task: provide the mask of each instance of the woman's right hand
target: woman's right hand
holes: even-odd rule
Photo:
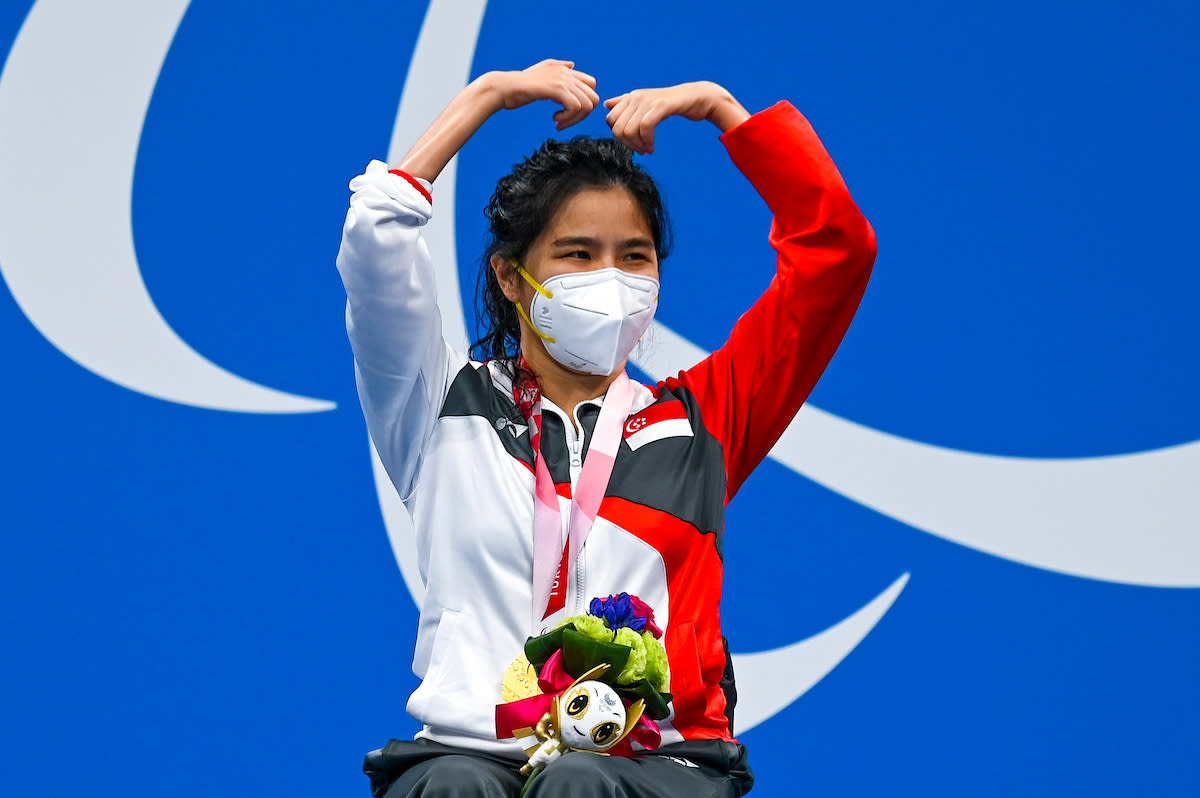
[[[411,148],[399,165],[399,169],[414,177],[433,182],[450,160],[489,117],[498,110],[517,108],[538,100],[552,100],[563,106],[554,116],[558,129],[562,130],[584,119],[599,102],[595,77],[574,69],[574,62],[548,59],[523,70],[489,72],[480,76],[455,97]]]
[[[552,116],[560,131],[581,121],[599,104],[600,99],[595,90],[596,78],[574,68],[574,62],[554,59],[546,59],[524,70],[505,72],[493,72],[488,74],[491,85],[498,94],[501,107],[505,109],[515,109],[538,100],[550,100],[558,103],[563,107]]]

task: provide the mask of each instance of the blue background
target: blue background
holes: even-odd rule
[[[0,293],[3,447],[0,469],[0,696],[0,791],[7,795],[86,791],[89,795],[367,795],[361,753],[416,728],[404,711],[416,617],[380,520],[342,322],[344,295],[333,265],[350,179],[371,157],[384,157],[425,3],[193,2],[168,55],[145,122],[133,194],[136,253],[151,296],[174,330],[207,359],[258,383],[339,403],[334,412],[284,417],[215,412],[167,403],[119,388],[72,363],[38,334],[6,291]],[[753,112],[786,97],[812,120],[880,238],[876,272],[854,326],[810,401],[824,410],[894,434],[965,450],[1036,457],[1076,457],[1130,452],[1200,439],[1196,255],[1200,14],[1193,3],[746,3],[576,4],[492,0],[484,18],[472,74],[566,56],[599,78],[603,98],[637,87],[704,78],[724,83]],[[905,571],[913,578],[891,611],[847,660],[789,709],[743,736],[760,780],[754,795],[1198,794],[1198,592],[1116,585],[1038,571],[946,542],[869,511],[767,461],[730,507],[724,625],[736,651],[755,651],[801,640],[844,618]],[[699,345],[713,349],[771,278],[768,214],[705,125],[668,120],[646,165],[665,188],[679,240],[665,267],[661,320]],[[481,210],[498,175],[554,131],[548,104],[496,116],[461,153],[458,186],[458,240],[464,290],[471,291],[484,228]],[[0,2],[0,45],[6,53],[32,3]],[[67,176],[77,167],[66,153],[46,174]],[[603,115],[595,112],[577,131],[603,134]]]

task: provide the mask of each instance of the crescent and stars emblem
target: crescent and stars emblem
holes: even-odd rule
[[[129,208],[140,134],[151,92],[189,0],[125,0],[122,8],[140,18],[137,31],[121,25],[111,8],[56,0],[39,0],[30,11],[0,74],[0,273],[21,310],[48,341],[83,368],[132,391],[191,406],[251,413],[302,413],[332,410],[333,402],[288,394],[248,381],[210,362],[179,338],[154,306],[138,269]],[[1200,465],[1200,441],[1109,457],[1047,459],[1004,457],[938,447],[890,435],[806,405],[770,455],[793,471],[914,528],[996,556],[1056,572],[1133,585],[1200,587],[1200,494],[1192,483]],[[787,707],[847,656],[887,612],[908,581],[905,573],[852,615],[817,635],[779,649],[734,655],[740,678],[739,733]],[[445,100],[466,85],[486,3],[432,0],[416,46],[392,135],[388,159],[394,162]],[[422,595],[411,524],[375,455],[372,459],[383,520],[404,580],[418,604]],[[94,211],[80,235],[64,236],[39,209],[55,205],[57,188],[41,172],[66,151],[92,167],[72,179],[73,198]],[[653,353],[635,358],[636,365],[656,380],[698,361],[709,354],[659,323]],[[439,296],[459,297],[453,211],[434,218],[426,237],[445,265],[439,272]],[[444,331],[451,346],[466,348],[467,330],[461,303],[453,300],[442,305]],[[452,161],[440,180],[443,206],[453,209],[457,164]],[[106,112],[78,119],[79,112],[100,105]],[[996,484],[1005,485],[1003,501],[996,500]],[[1152,505],[1154,524],[1146,524],[1146,507]]]

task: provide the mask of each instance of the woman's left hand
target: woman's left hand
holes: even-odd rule
[[[662,88],[636,90],[605,101],[605,107],[610,109],[606,119],[615,137],[631,149],[643,155],[654,152],[654,134],[656,126],[667,117],[678,115],[694,121],[709,120],[724,132],[749,118],[749,114],[726,89],[711,81],[700,81]]]

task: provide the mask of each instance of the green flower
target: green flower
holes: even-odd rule
[[[660,641],[648,631],[641,634],[644,645],[645,655],[644,676],[657,691],[666,692],[669,688],[669,666],[665,650]]]
[[[667,692],[669,688],[669,666],[665,650],[661,642],[649,631],[638,632],[628,627],[621,627],[614,633],[602,617],[588,614],[569,618],[561,622],[555,629],[570,627],[586,637],[599,642],[618,644],[630,648],[630,655],[623,669],[614,677],[607,677],[605,681],[622,685],[630,685],[643,678],[658,692]]]
[[[617,683],[627,685],[645,677],[645,668],[647,660],[646,646],[639,633],[628,627],[621,627],[616,632],[615,643],[627,646],[632,650],[625,667],[616,678]]]

